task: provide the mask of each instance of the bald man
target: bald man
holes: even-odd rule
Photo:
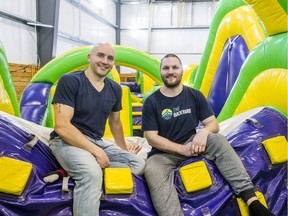
[[[92,47],[91,51],[87,57],[89,66],[87,70],[64,74],[59,80],[52,103],[54,108],[55,120],[55,125],[54,130],[51,134],[49,143],[50,147],[60,164],[75,181],[73,208],[73,216],[84,215],[94,216],[99,215],[100,198],[102,186],[102,169],[106,167],[130,167],[133,174],[142,174],[145,164],[145,160],[132,153],[136,153],[141,149],[138,147],[128,150],[125,142],[122,125],[120,118],[122,91],[120,85],[112,80],[106,77],[107,73],[114,67],[115,49],[110,43],[101,43]],[[116,144],[106,142],[102,140],[107,119],[114,139]]]

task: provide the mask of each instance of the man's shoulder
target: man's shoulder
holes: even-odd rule
[[[115,85],[119,86],[121,85],[112,79],[107,77],[105,77],[105,82],[111,84],[111,85]]]
[[[199,90],[195,89],[194,88],[189,86],[183,85],[183,89],[187,91],[196,92]]]
[[[73,80],[80,79],[81,75],[83,71],[78,71],[74,72],[69,72],[64,74],[59,78],[62,79],[69,80]]]
[[[121,89],[121,85],[115,81],[111,79],[106,77],[105,80],[105,84],[106,84],[112,87],[114,89],[118,89],[116,90]]]
[[[197,95],[202,94],[200,90],[194,89],[193,87],[185,86],[184,87],[184,91],[188,92],[194,95],[195,96],[199,96]]]
[[[161,96],[160,90],[158,88],[156,91],[152,93],[148,96],[145,98],[143,106],[147,106],[148,104],[152,105],[150,104],[155,104],[157,105],[160,99],[159,97]]]
[[[160,87],[159,89],[155,89],[155,91],[151,93],[151,94],[147,96],[147,100],[149,97],[150,99],[155,98],[156,98],[161,94],[160,91]]]
[[[105,86],[106,91],[109,91],[111,95],[112,94],[115,95],[115,96],[120,98],[122,94],[122,89],[121,85],[113,80],[110,80],[112,79],[106,77],[104,83],[105,81],[105,84],[106,88]]]

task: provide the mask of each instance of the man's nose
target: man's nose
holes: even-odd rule
[[[108,57],[103,57],[102,59],[102,63],[107,64],[108,64]]]
[[[173,73],[174,71],[172,67],[169,67],[168,72],[169,73]]]

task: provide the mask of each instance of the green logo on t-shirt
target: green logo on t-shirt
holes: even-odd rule
[[[166,120],[167,120],[171,119],[172,115],[172,110],[168,109],[164,109],[162,112],[162,118]]]

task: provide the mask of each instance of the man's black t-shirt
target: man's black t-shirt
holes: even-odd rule
[[[121,101],[122,93],[121,86],[109,78],[105,78],[104,82],[105,82],[104,88],[99,92],[94,88],[88,79],[83,71],[78,71],[65,74],[59,79],[56,89],[54,97],[52,103],[59,103],[64,104],[70,106],[74,108],[74,115],[71,121],[72,124],[84,134],[92,138],[101,139],[103,136],[107,119],[111,111],[112,112],[116,112],[122,109]],[[56,134],[54,130],[51,134],[51,139],[58,135]]]
[[[142,115],[142,131],[158,131],[159,135],[168,139],[171,141],[182,144],[186,142],[192,135],[196,133],[196,128],[200,122],[214,114],[210,106],[204,96],[201,92],[192,88],[184,86],[182,92],[178,95],[174,97],[166,97],[158,90],[148,97],[145,102],[143,106]],[[160,151],[153,148],[149,155],[150,156]]]

